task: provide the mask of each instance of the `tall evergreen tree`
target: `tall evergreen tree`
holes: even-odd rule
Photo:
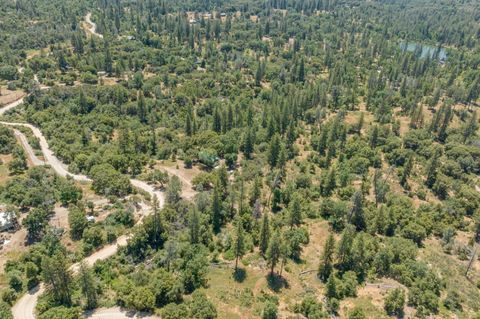
[[[301,204],[300,199],[298,194],[294,194],[292,199],[290,203],[289,202],[288,213],[288,222],[290,227],[293,228],[293,226],[299,226],[302,222],[302,215]]]
[[[332,272],[328,278],[326,286],[326,297],[329,299],[337,298],[338,296],[337,279],[336,279],[334,274]]]
[[[140,90],[138,94],[137,109],[138,114],[139,118],[142,123],[146,123],[147,121],[147,112],[145,98],[143,90]]]
[[[324,249],[318,271],[318,277],[324,282],[326,282],[330,276],[333,270],[333,266],[335,249],[335,240],[332,233],[330,233],[325,244]]]
[[[281,148],[281,143],[280,138],[278,134],[275,134],[272,139],[270,145],[268,152],[268,160],[271,167],[274,168],[277,164]]]
[[[244,136],[243,143],[243,152],[246,158],[249,159],[250,159],[252,154],[254,150],[254,134],[252,129],[248,127]]]
[[[437,149],[434,154],[429,164],[427,169],[426,180],[426,185],[431,188],[435,183],[437,179],[438,165],[438,160],[441,154],[440,155],[440,150]]]
[[[220,230],[222,223],[222,211],[221,196],[219,188],[218,181],[214,187],[212,197],[212,223],[214,232],[216,233],[220,232]]]
[[[105,42],[104,50],[105,58],[104,65],[105,69],[105,72],[110,76],[112,76],[113,72],[113,61],[111,55],[110,49],[108,44],[106,40]]]
[[[97,304],[98,295],[97,294],[97,289],[94,277],[92,272],[84,261],[80,263],[78,279],[79,283],[82,293],[86,300],[86,309],[92,309],[96,308]]]
[[[362,192],[358,191],[354,194],[353,199],[352,208],[350,213],[351,219],[351,223],[357,227],[355,228],[359,231],[364,230],[366,226],[365,218],[363,208],[363,196]]]
[[[216,107],[214,111],[213,118],[213,131],[220,133],[222,130],[222,120],[220,112],[218,107]]]
[[[468,139],[475,135],[475,133],[478,128],[477,112],[475,111],[474,111],[471,116],[470,119],[467,124],[465,129],[463,131],[463,143],[465,143],[469,140]]]
[[[44,281],[53,294],[55,301],[65,306],[71,306],[72,302],[71,295],[72,297],[72,276],[67,264],[67,259],[62,253],[57,253],[51,257],[45,256],[42,260],[42,272]]]
[[[200,241],[200,215],[198,211],[195,208],[191,210],[190,214],[189,223],[189,227],[190,243],[193,244],[198,244]]]
[[[282,255],[282,241],[281,236],[279,230],[276,230],[270,240],[266,255],[267,263],[270,267],[270,275],[273,276],[274,274],[274,270],[276,266],[280,260]]]
[[[269,246],[270,235],[270,231],[269,218],[267,214],[264,214],[262,218],[262,219],[259,242],[259,248],[262,255],[265,255]]]
[[[413,155],[410,155],[407,160],[407,161],[404,166],[403,169],[400,179],[400,183],[405,189],[409,189],[408,183],[408,179],[410,175],[413,168],[414,162],[414,160]]]
[[[245,239],[243,224],[241,218],[238,218],[236,222],[237,222],[235,237],[234,245],[235,261],[235,271],[239,270],[238,269],[238,261],[245,253]]]
[[[345,229],[343,230],[342,235],[337,248],[337,257],[340,268],[345,271],[350,269],[352,265],[352,247],[356,232],[355,233],[355,228],[351,225],[347,225]]]

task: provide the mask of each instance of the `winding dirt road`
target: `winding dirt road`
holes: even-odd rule
[[[25,135],[18,130],[14,130],[26,152],[34,165],[42,165],[47,164],[51,166],[57,174],[64,177],[71,176],[75,181],[87,182],[92,180],[84,175],[72,174],[68,171],[66,165],[61,162],[54,154],[49,147],[48,143],[39,129],[31,124],[0,121],[0,124],[15,127],[21,126],[29,128],[40,141],[41,150],[45,158],[45,162],[38,159],[35,155]],[[39,297],[45,290],[44,285],[40,284],[22,296],[12,308],[13,317],[16,319],[35,319],[35,308]],[[105,259],[112,256],[117,253],[119,247],[126,245],[129,235],[125,235],[118,238],[114,244],[105,246],[88,257],[83,260],[89,265],[93,265],[96,261]],[[109,319],[134,318],[131,312],[126,312],[119,308],[110,308],[108,309],[99,309],[87,315],[90,319]],[[161,209],[165,204],[164,194],[154,189],[154,187],[140,180],[132,179],[130,181],[133,186],[146,192],[152,197],[155,195],[158,200],[158,204]],[[22,98],[0,109],[0,116],[24,102]],[[142,206],[143,216],[147,215],[151,211],[147,205]],[[71,266],[70,268],[74,273],[78,271],[79,265],[78,263]],[[153,316],[138,315],[143,319],[153,319],[158,318]],[[142,222],[144,218],[141,218],[138,223]]]
[[[27,137],[21,132],[15,129],[14,128],[14,133],[20,141],[21,143],[23,148],[27,154],[28,157],[31,161],[34,166],[46,165],[45,164],[45,162],[41,160],[36,156],[34,151],[33,149],[28,142]]]
[[[103,35],[96,32],[97,27],[96,23],[94,23],[91,19],[91,12],[90,12],[85,16],[85,20],[86,22],[89,26],[88,31],[92,34],[97,36],[101,38],[103,38]]]

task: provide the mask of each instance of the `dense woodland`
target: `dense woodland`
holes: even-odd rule
[[[321,0],[124,0],[108,1],[20,0],[0,2],[0,82],[5,89],[28,91],[24,104],[3,115],[4,120],[30,123],[41,129],[51,148],[73,174],[84,174],[93,180],[88,186],[57,176],[49,167],[31,167],[10,126],[0,126],[0,153],[9,157],[7,178],[0,183],[0,200],[19,216],[17,228],[27,229],[27,249],[7,262],[1,288],[0,318],[13,318],[9,309],[24,292],[43,281],[47,288],[36,308],[38,318],[82,318],[83,311],[116,305],[169,318],[372,318],[397,317],[426,318],[480,318],[480,262],[474,251],[480,240],[480,149],[478,108],[480,100],[480,4],[474,0],[403,0],[399,1]],[[124,234],[132,234],[117,254],[90,267],[83,262],[74,274],[68,267]],[[157,167],[166,161],[196,172],[191,182],[195,197],[186,198],[179,178]],[[93,215],[93,203],[84,198],[89,191],[109,200],[109,215],[103,220],[91,222],[86,217]],[[163,191],[166,205],[131,186],[130,177],[145,181]],[[68,208],[68,229],[62,233],[48,224],[57,204]],[[361,295],[371,284],[389,282],[376,305]],[[84,16],[90,13],[101,37],[91,32]],[[39,155],[39,143],[27,129],[23,131]],[[139,218],[143,200],[149,202],[150,215]]]

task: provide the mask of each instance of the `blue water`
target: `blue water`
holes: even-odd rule
[[[400,48],[404,51],[412,52],[416,52],[421,58],[425,58],[429,55],[431,59],[432,58],[436,55],[438,60],[446,60],[447,58],[447,54],[445,49],[443,48],[439,48],[427,45],[423,45],[415,43],[407,43],[403,42],[401,43],[400,44]]]

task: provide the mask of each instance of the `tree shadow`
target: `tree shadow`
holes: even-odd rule
[[[246,278],[246,273],[245,269],[241,268],[236,268],[238,269],[234,270],[233,276],[234,280],[240,283],[242,283]]]
[[[278,292],[283,288],[289,288],[289,285],[287,280],[283,277],[276,273],[272,274],[273,273],[269,273],[267,276],[267,281],[269,288],[276,292]]]

